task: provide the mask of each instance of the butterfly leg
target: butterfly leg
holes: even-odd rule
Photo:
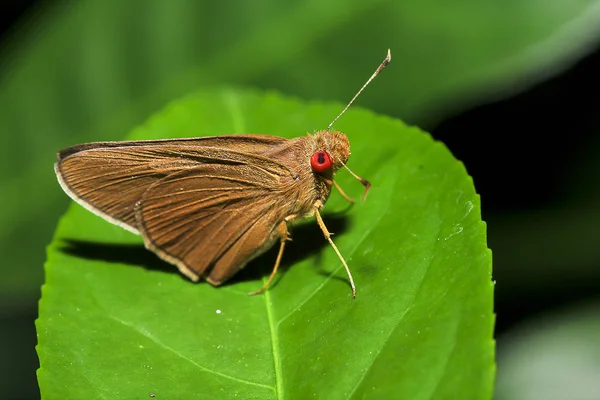
[[[265,291],[270,285],[275,276],[281,261],[285,247],[286,241],[290,240],[289,232],[287,228],[287,223],[284,219],[277,227],[277,232],[280,239],[280,246],[277,258],[276,259],[274,267],[268,280],[259,290],[249,293],[249,295],[254,295],[259,294]]]
[[[356,290],[352,275],[348,266],[346,262],[337,247],[334,243],[331,238],[332,234],[328,230],[320,214],[319,209],[323,207],[321,201],[317,201],[314,206],[314,210],[317,222],[323,233],[325,237],[333,248],[336,253],[340,259],[343,265],[346,270],[351,286],[353,298],[356,298]]]

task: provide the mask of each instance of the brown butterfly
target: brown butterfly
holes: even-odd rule
[[[70,197],[87,209],[109,221],[143,237],[145,246],[164,260],[177,266],[181,272],[195,282],[201,277],[216,286],[222,284],[254,258],[266,251],[279,241],[280,248],[273,270],[268,280],[255,294],[264,291],[273,279],[281,261],[286,241],[290,238],[287,225],[296,220],[314,216],[325,237],[338,255],[347,272],[354,298],[357,292],[349,269],[319,214],[328,198],[333,184],[343,197],[352,202],[333,179],[335,173],[347,163],[350,153],[348,137],[342,132],[329,130],[371,81],[392,60],[389,49],[386,58],[344,109],[325,130],[293,140],[274,136],[241,134],[199,138],[88,143],[70,147],[59,152],[55,170],[60,185]],[[370,183],[347,170],[365,186],[365,197]]]

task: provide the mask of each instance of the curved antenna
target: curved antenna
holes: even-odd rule
[[[325,131],[329,131],[334,124],[347,110],[350,106],[360,94],[369,84],[388,64],[391,60],[391,53],[389,48],[387,54],[383,61],[372,75],[356,94],[352,99],[342,111],[329,125]]]

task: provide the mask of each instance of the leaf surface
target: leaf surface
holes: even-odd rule
[[[38,323],[40,368],[38,376],[43,398],[140,398],[154,394],[159,398],[229,398],[292,399],[319,398],[338,399],[383,398],[437,399],[450,398],[487,399],[491,397],[494,369],[491,255],[486,245],[485,226],[481,220],[479,199],[464,168],[443,145],[433,141],[426,133],[390,118],[353,107],[335,126],[349,135],[352,151],[349,166],[357,173],[370,179],[373,186],[365,203],[359,201],[349,211],[342,197],[334,192],[325,207],[325,221],[352,269],[358,290],[357,300],[352,299],[343,267],[312,219],[294,227],[277,282],[263,295],[248,297],[247,293],[260,287],[272,268],[276,253],[271,250],[248,265],[230,284],[216,289],[205,283],[193,284],[144,248],[140,238],[93,215],[74,204],[60,222],[49,251]],[[224,89],[193,94],[168,106],[131,134],[131,139],[181,137],[236,133],[264,133],[293,137],[324,128],[341,108],[340,104],[304,103],[275,94]],[[335,177],[346,192],[359,199],[363,187],[343,170]]]

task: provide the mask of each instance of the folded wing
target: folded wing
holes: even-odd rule
[[[288,169],[268,157],[262,155],[275,145],[283,144],[288,139],[259,135],[233,135],[229,136],[191,139],[90,143],[71,147],[59,152],[55,169],[59,182],[67,194],[84,207],[107,220],[135,233],[139,232],[135,215],[135,207],[149,187],[167,176],[204,165],[230,166],[261,165],[273,176],[290,173]]]
[[[250,260],[270,247],[277,239],[276,225],[286,217],[285,195],[278,185],[286,170],[253,165],[204,165],[166,176],[149,187],[136,207],[136,225],[144,238],[147,247],[153,250],[163,259],[178,266],[181,271],[194,281],[203,275],[213,284],[221,284],[241,268]]]

